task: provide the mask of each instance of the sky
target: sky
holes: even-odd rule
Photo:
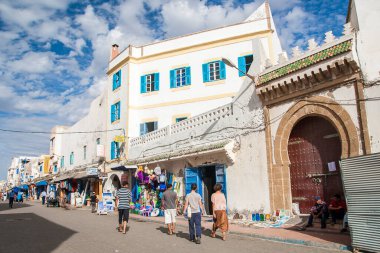
[[[111,45],[117,43],[122,51],[130,44],[137,46],[172,37],[244,21],[264,0],[114,0],[110,1],[94,0],[75,1],[71,0],[7,0],[0,2],[0,129],[50,132],[55,125],[71,125],[88,113],[90,102],[104,90],[106,82],[106,72]],[[318,43],[323,41],[325,32],[332,30],[335,36],[340,36],[347,12],[348,0],[271,0],[270,4],[276,28],[280,37],[283,49],[291,56],[291,48],[295,46],[306,49],[308,40],[314,37]],[[37,156],[48,153],[50,134],[25,134],[0,131],[0,179],[6,179],[7,170],[10,165],[12,157],[23,156]]]

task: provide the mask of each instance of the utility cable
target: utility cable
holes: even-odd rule
[[[0,127],[0,131],[5,132],[19,133],[32,134],[77,134],[94,133],[107,132],[116,131],[120,131],[124,129],[122,128],[106,130],[85,131],[64,132],[56,132],[38,131],[29,131],[19,130],[5,129],[1,129]]]

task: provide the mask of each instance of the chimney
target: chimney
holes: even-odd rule
[[[119,53],[119,46],[117,44],[113,44],[111,49],[110,60],[111,62]]]

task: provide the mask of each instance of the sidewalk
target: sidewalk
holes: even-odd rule
[[[351,240],[349,234],[345,233],[343,234],[339,233],[340,230],[338,226],[332,227],[330,224],[327,228],[322,230],[318,227],[309,228],[305,231],[297,231],[298,226],[293,226],[282,228],[269,228],[247,227],[230,223],[229,228],[229,234],[252,237],[262,239],[286,243],[331,249],[342,250],[350,250]],[[135,214],[130,214],[131,219],[139,221],[146,221],[153,222],[164,225],[164,217],[146,217]],[[210,235],[212,224],[212,217],[202,217],[202,229],[206,234]],[[177,226],[188,228],[188,221],[182,216],[177,217]]]

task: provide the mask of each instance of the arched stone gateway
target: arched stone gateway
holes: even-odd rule
[[[114,194],[121,186],[120,179],[118,175],[114,174],[112,174],[104,183],[104,191],[106,192],[110,192]]]
[[[291,209],[292,202],[299,202],[301,206],[301,211],[305,213],[305,206],[310,205],[307,199],[313,196],[320,196],[324,198],[329,198],[332,192],[342,193],[341,184],[334,188],[329,188],[328,185],[334,182],[337,183],[332,179],[325,179],[332,174],[328,172],[328,163],[335,161],[338,177],[339,169],[337,159],[359,155],[359,138],[354,123],[349,115],[342,106],[330,99],[325,97],[315,97],[307,99],[301,100],[289,109],[282,118],[275,137],[273,150],[275,163],[272,166],[271,177],[272,209],[281,208]],[[311,190],[304,197],[299,194],[303,188]],[[334,155],[331,157],[324,151],[327,147]],[[318,131],[310,132],[310,126],[314,126]],[[325,138],[326,141],[318,141],[319,138]],[[299,140],[298,147],[292,145],[296,145]],[[320,163],[319,167],[314,165]],[[319,174],[330,174],[328,176]],[[307,167],[312,165],[315,167]],[[311,187],[313,183],[315,186]]]

